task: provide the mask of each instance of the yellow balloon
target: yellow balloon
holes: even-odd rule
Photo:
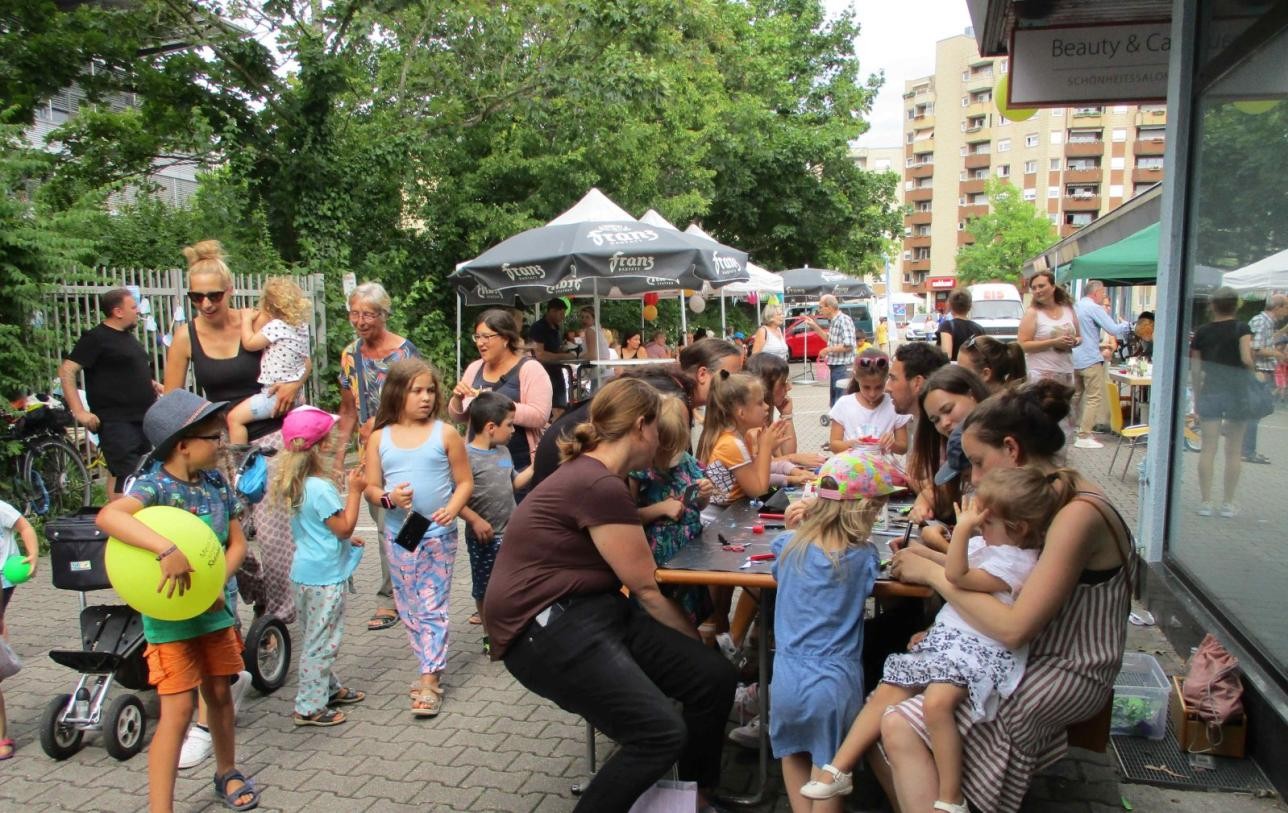
[[[1251,115],[1259,115],[1268,112],[1278,105],[1278,100],[1246,100],[1233,102],[1233,107],[1243,113]]]
[[[658,308],[654,305],[645,305],[642,310],[642,315],[645,320],[651,322],[655,321],[658,317]]]
[[[1006,119],[1017,122],[1024,121],[1034,116],[1037,112],[1037,108],[1009,108],[1007,102],[1009,90],[1009,75],[1003,75],[996,85],[993,96],[996,108]]]
[[[105,565],[111,585],[127,604],[144,615],[167,621],[187,620],[204,613],[221,596],[226,579],[224,550],[211,527],[196,515],[180,508],[168,506],[150,506],[133,515],[142,523],[177,546],[192,566],[191,587],[181,596],[177,590],[169,597],[156,590],[162,579],[161,566],[154,553],[125,543],[115,538],[109,538],[105,552]]]

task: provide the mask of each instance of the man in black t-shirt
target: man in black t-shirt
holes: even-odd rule
[[[535,357],[542,362],[552,382],[552,402],[555,415],[561,414],[567,403],[567,386],[563,366],[560,362],[575,359],[577,354],[562,351],[563,340],[561,327],[567,312],[567,306],[563,300],[555,298],[549,301],[542,319],[533,324],[529,332],[529,339],[535,347]]]
[[[952,361],[956,361],[961,347],[970,339],[985,332],[982,326],[968,318],[973,304],[972,294],[965,287],[952,290],[948,300],[951,316],[940,323],[937,333],[938,343]]]
[[[99,433],[99,444],[111,476],[108,485],[109,497],[117,496],[119,482],[134,471],[143,455],[151,450],[142,428],[143,416],[161,391],[161,385],[154,380],[148,353],[131,333],[140,318],[138,305],[129,289],[119,288],[105,293],[99,302],[105,320],[83,334],[61,364],[59,374],[65,400],[75,419],[89,431]],[[85,373],[86,405],[81,402],[76,382],[77,372]]]

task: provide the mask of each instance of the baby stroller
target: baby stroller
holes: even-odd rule
[[[75,514],[50,520],[44,528],[50,544],[52,577],[55,588],[79,591],[81,650],[54,650],[49,653],[52,660],[79,673],[77,685],[70,694],[61,694],[51,699],[43,712],[40,731],[41,748],[54,760],[65,760],[81,750],[85,731],[102,731],[106,751],[117,760],[128,760],[144,747],[147,720],[142,703],[135,694],[122,694],[114,698],[104,712],[104,704],[115,683],[136,692],[149,689],[142,620],[138,612],[125,605],[88,605],[86,592],[111,588],[103,561],[107,538],[94,524],[98,508],[84,508]]]

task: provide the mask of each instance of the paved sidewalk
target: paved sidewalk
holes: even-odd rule
[[[290,721],[295,669],[285,687],[269,697],[250,690],[238,726],[239,763],[264,789],[261,809],[295,811],[570,811],[576,802],[568,787],[584,776],[584,727],[580,720],[521,689],[499,663],[492,663],[480,652],[481,629],[465,624],[473,609],[469,594],[469,571],[463,546],[452,588],[452,631],[444,712],[432,720],[415,720],[410,715],[407,688],[417,675],[403,627],[369,633],[364,626],[375,605],[378,558],[370,549],[356,575],[361,592],[351,598],[337,669],[344,682],[368,692],[367,701],[344,708],[351,719],[337,728],[294,728]],[[96,736],[88,736],[86,749],[64,762],[53,762],[39,748],[39,717],[50,697],[73,689],[76,675],[47,659],[46,650],[77,646],[77,595],[54,590],[44,569],[35,582],[18,588],[8,612],[12,641],[28,667],[4,684],[10,734],[17,742],[16,758],[0,763],[0,809],[27,812],[62,810],[123,812],[143,809],[146,795],[146,753],[122,764],[107,756]],[[1036,781],[1024,810],[1036,813],[1085,813],[1121,810],[1123,797],[1138,811],[1285,811],[1278,802],[1221,794],[1182,793],[1121,784],[1108,756],[1076,752]],[[212,761],[182,775],[177,788],[178,811],[222,810],[211,789]],[[1136,512],[1134,475],[1124,485],[1103,475],[1113,449],[1076,453],[1072,462],[1105,484],[1130,518]],[[727,786],[745,787],[755,766],[751,754],[731,745],[726,748]],[[1158,631],[1132,628],[1131,646],[1153,651],[1168,649]],[[797,388],[798,410],[823,412],[822,388]],[[763,810],[788,811],[779,780]],[[142,694],[153,724],[157,708],[154,694]],[[102,604],[114,600],[107,592],[90,596]],[[362,527],[358,535],[374,541],[371,527]],[[601,760],[612,745],[600,737]],[[1173,655],[1168,670],[1180,667]]]

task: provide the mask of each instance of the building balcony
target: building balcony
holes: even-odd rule
[[[1151,184],[1163,181],[1163,169],[1147,169],[1137,168],[1132,170],[1132,181],[1136,184]]]
[[[905,238],[903,244],[905,249],[928,248],[931,244],[931,235],[914,235]]]
[[[1059,233],[1061,238],[1065,238],[1070,236],[1077,232],[1082,227],[1064,224],[1059,227]]]
[[[1065,153],[1066,157],[1082,157],[1103,156],[1105,146],[1103,141],[1090,141],[1088,142],[1067,142],[1065,146]]]
[[[987,214],[989,209],[988,204],[971,204],[958,207],[958,220],[968,220],[975,217],[979,217]]]
[[[905,260],[903,266],[905,273],[922,272],[928,272],[930,267],[931,262],[929,257],[922,259]]]
[[[933,194],[933,187],[928,187],[912,189],[905,192],[905,202],[913,203],[918,202],[923,202],[932,200]]]
[[[1166,113],[1165,109],[1151,111],[1139,110],[1135,117],[1136,124],[1148,126],[1165,124],[1167,119]]]
[[[1065,183],[1099,183],[1103,180],[1101,167],[1093,169],[1082,169],[1078,170],[1066,169],[1063,175],[1063,179]]]
[[[970,119],[979,116],[985,116],[997,112],[993,107],[993,102],[990,100],[986,102],[972,102],[962,109],[962,118]]]
[[[984,192],[987,184],[988,178],[972,179],[959,182],[959,194],[964,195],[971,195]]]
[[[934,173],[934,163],[923,164],[915,165],[906,169],[905,173],[905,177],[911,179],[918,179],[932,177]]]
[[[905,217],[905,225],[911,226],[922,225],[929,225],[932,221],[932,212],[927,211],[923,212],[914,211]]]
[[[923,295],[926,293],[926,284],[924,278],[919,281],[911,281],[907,278],[905,278],[902,285],[902,289],[904,293]]]
[[[1102,124],[1103,110],[1087,111],[1081,112],[1075,109],[1070,114],[1071,119],[1076,121],[1078,127],[1088,127]]]
[[[1065,196],[1062,203],[1062,209],[1066,212],[1099,212],[1101,205],[1101,199],[1100,195],[1079,197]]]
[[[1156,140],[1136,140],[1133,144],[1133,151],[1136,156],[1161,156],[1165,154],[1166,145],[1166,141],[1162,139]]]
[[[963,246],[972,244],[975,242],[975,238],[967,230],[962,230],[957,233],[957,245],[959,248]]]
[[[991,161],[991,155],[987,153],[971,154],[964,157],[964,166],[966,169],[989,168]]]

